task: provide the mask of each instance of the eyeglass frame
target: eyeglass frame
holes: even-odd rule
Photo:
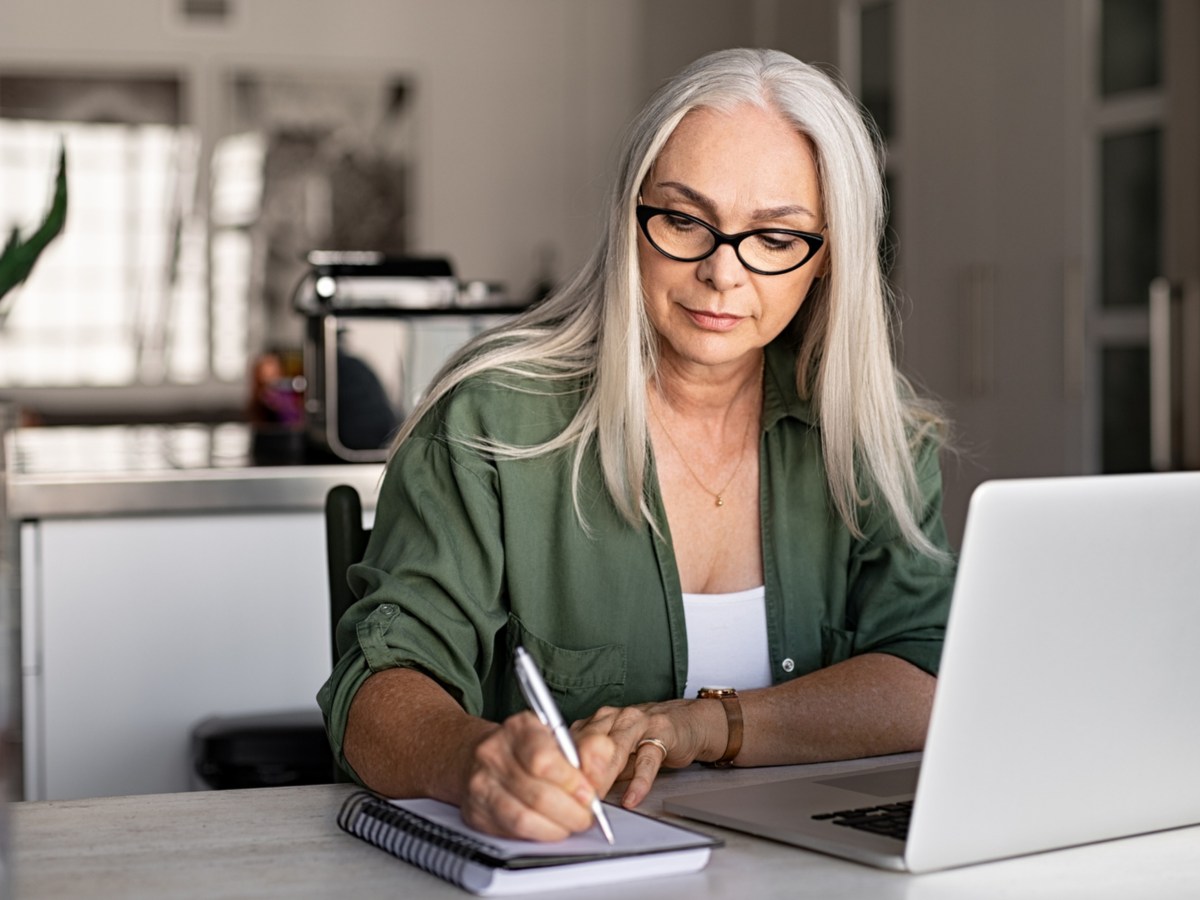
[[[741,265],[753,273],[766,276],[787,274],[800,268],[812,259],[825,243],[825,237],[818,233],[782,228],[766,228],[754,229],[734,234],[726,234],[700,218],[672,209],[655,207],[639,203],[635,208],[635,213],[640,229],[652,247],[666,258],[681,262],[699,262],[713,255],[720,246],[728,244],[732,247]],[[687,258],[674,255],[662,249],[649,233],[648,224],[652,217],[664,214],[685,219],[701,226],[711,234],[714,240],[713,246],[706,252],[698,256]],[[740,245],[745,239],[760,234],[785,234],[799,238],[805,242],[810,251],[797,263],[780,271],[765,271],[748,264],[740,252]]]

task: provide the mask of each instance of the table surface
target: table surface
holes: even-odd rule
[[[93,898],[274,897],[401,896],[409,900],[466,897],[465,893],[338,830],[334,817],[352,785],[321,786],[153,795],[13,804],[9,809],[14,844],[13,881],[15,898]],[[1200,895],[1200,826],[918,876],[888,872],[705,825],[689,824],[726,840],[701,873],[635,882],[619,887],[623,900],[689,898],[905,898],[909,900],[964,898],[1194,898]],[[664,797],[724,785],[780,780],[804,771],[851,771],[870,761],[852,761],[814,766],[715,771],[695,767],[663,775],[642,809],[659,815]],[[611,887],[573,889],[568,896],[580,900],[613,896]],[[551,900],[561,893],[538,894]]]

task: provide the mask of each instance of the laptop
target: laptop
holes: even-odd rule
[[[978,487],[971,498],[930,726],[920,762],[885,765],[840,775],[819,775],[679,796],[664,801],[668,812],[885,868],[923,872],[1200,823],[1200,699],[1200,478],[1200,472],[991,481]]]

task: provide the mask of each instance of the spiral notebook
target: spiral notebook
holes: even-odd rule
[[[721,845],[721,840],[680,826],[606,804],[616,843],[610,846],[596,828],[554,843],[503,839],[474,830],[463,823],[457,807],[431,799],[389,800],[362,790],[347,798],[338,816],[339,827],[405,861],[476,894],[497,896],[695,872],[706,866],[712,848]]]

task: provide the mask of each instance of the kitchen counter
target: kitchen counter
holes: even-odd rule
[[[5,437],[7,516],[16,522],[7,590],[19,605],[20,651],[5,667],[20,689],[21,791],[26,799],[58,799],[189,790],[196,783],[192,729],[210,716],[243,716],[286,711],[318,716],[314,696],[332,666],[323,507],[328,488],[343,483],[358,488],[371,519],[382,463],[258,464],[267,449],[277,453],[296,442],[256,443],[248,424],[56,427],[14,429]]]
[[[236,422],[218,425],[120,426],[19,428],[7,434],[7,510],[13,520],[205,512],[321,510],[328,489],[337,484],[353,485],[371,508],[383,469],[382,463],[334,463],[283,465],[256,465],[250,427]]]

